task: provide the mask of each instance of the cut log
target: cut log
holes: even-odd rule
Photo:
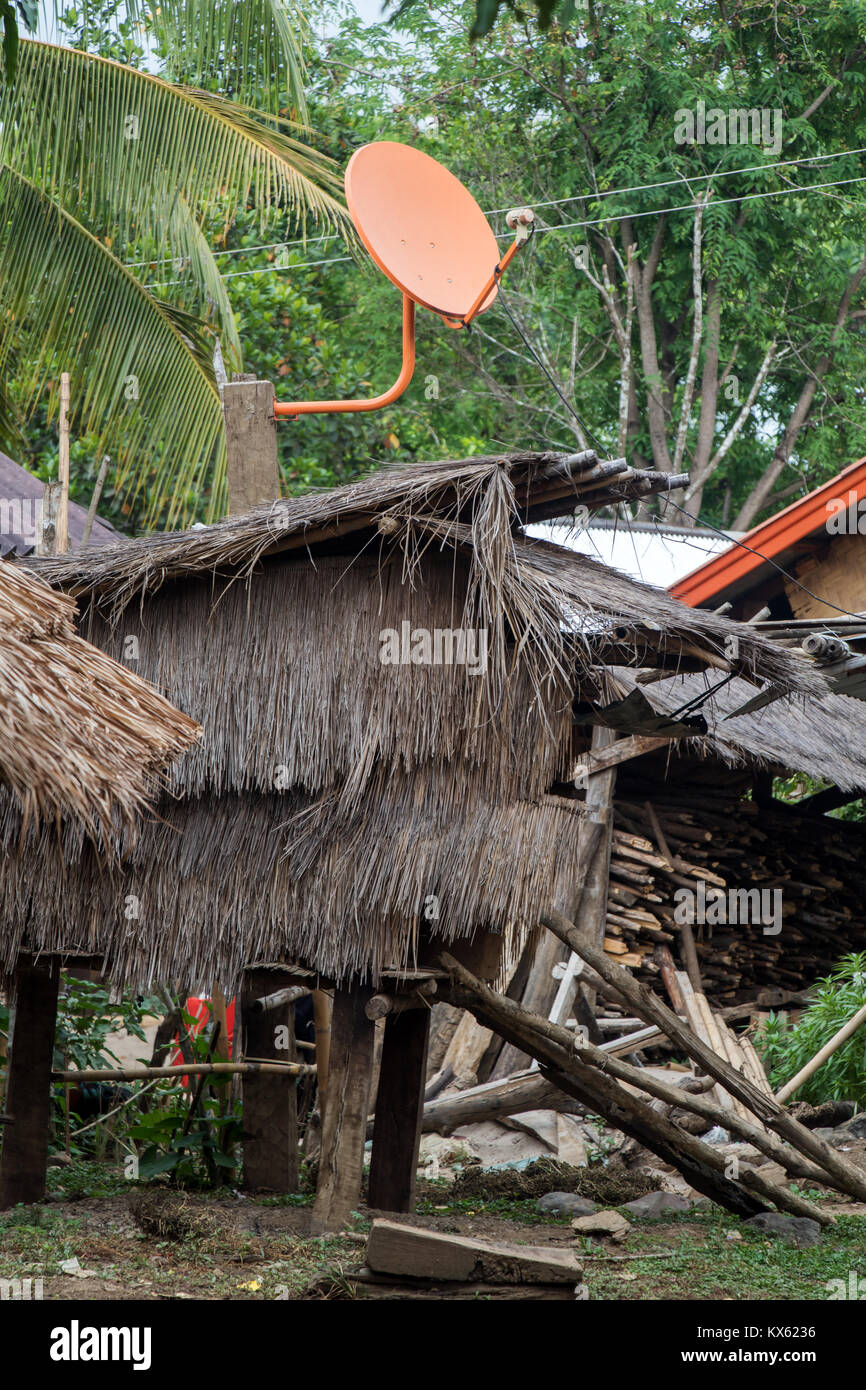
[[[487,1083],[456,1094],[429,1102],[425,1105],[422,1118],[422,1132],[433,1132],[448,1136],[461,1125],[496,1119],[538,1109],[561,1109],[570,1113],[583,1112],[573,1100],[543,1078],[537,1069],[526,1069],[504,1080]]]
[[[575,1250],[491,1242],[438,1232],[385,1220],[374,1220],[367,1245],[367,1264],[375,1273],[427,1278],[434,1280],[504,1284],[534,1284],[543,1283],[576,1284],[582,1279],[582,1268]]]

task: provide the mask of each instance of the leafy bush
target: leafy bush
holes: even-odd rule
[[[830,976],[817,983],[811,1003],[797,1023],[791,1024],[787,1016],[771,1014],[755,1042],[774,1090],[785,1084],[813,1057],[866,1002],[866,952],[845,955]],[[865,1024],[830,1057],[796,1093],[796,1099],[816,1104],[829,1100],[851,1100],[866,1108],[866,1028]]]

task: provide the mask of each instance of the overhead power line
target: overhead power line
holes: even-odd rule
[[[686,175],[657,182],[567,196],[562,198],[533,202],[533,208],[564,206],[574,202],[589,201],[687,184],[711,181],[736,175],[825,162],[836,159],[866,154],[866,147],[724,170],[712,174]],[[301,237],[286,241],[263,243],[248,247],[232,248],[214,252],[214,258],[234,257],[270,250],[277,250],[298,245],[309,246],[328,241],[338,236],[337,232],[329,232],[316,237]],[[132,269],[171,263],[177,258],[166,257],[153,260],[125,263]],[[510,206],[486,210],[483,214],[488,217],[510,211]]]

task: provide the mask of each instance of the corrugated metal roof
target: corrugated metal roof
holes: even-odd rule
[[[37,506],[43,496],[43,482],[0,451],[0,555],[27,555],[34,552],[39,511]],[[75,549],[80,546],[87,514],[87,509],[70,500],[68,526],[70,548]],[[108,521],[95,517],[89,544],[94,547],[112,543],[120,538],[120,534]]]
[[[529,525],[528,534],[553,541],[563,546],[594,557],[625,574],[660,588],[668,588],[699,565],[727,548],[734,533],[727,537],[707,528],[697,527],[688,529],[654,521],[633,522],[593,518],[581,529],[566,519]]]

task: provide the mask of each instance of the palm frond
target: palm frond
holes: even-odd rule
[[[219,514],[224,486],[222,414],[212,367],[213,331],[185,310],[157,301],[99,239],[20,172],[0,164],[0,283],[4,287],[0,326],[0,379],[16,355],[28,365],[27,379],[19,384],[33,408],[59,370],[71,373],[72,417],[79,431],[93,434],[118,463],[117,484],[135,497],[146,485],[150,490],[150,520],[172,525],[191,510],[192,493],[215,467],[215,480],[209,479],[212,514]],[[162,515],[168,495],[174,500]]]
[[[239,104],[219,94],[169,83],[161,78],[86,52],[32,40],[21,40],[15,85],[0,80],[0,161],[18,169],[90,224],[145,231],[154,207],[165,217],[171,200],[182,196],[200,219],[216,209],[252,202],[265,218],[269,212],[295,213],[347,230],[350,225],[341,197],[340,179],[334,162],[306,142],[307,128]]]
[[[232,370],[242,371],[243,354],[233,310],[213,252],[198,221],[184,199],[178,197],[172,205],[170,218],[163,237],[157,238],[157,245],[170,250],[168,259],[158,257],[153,271],[142,277],[156,282],[151,288],[160,287],[164,281],[170,282],[166,287],[175,291],[171,298],[197,313],[203,305],[207,310],[207,317],[214,322],[226,360]]]
[[[161,0],[158,8],[133,2],[133,11],[141,13],[144,26],[163,40],[172,80],[206,88],[217,77],[221,90],[242,102],[277,112],[283,108],[292,108],[299,122],[306,119],[305,76],[303,45],[308,33],[305,17],[294,0],[245,0],[241,5],[230,0]]]

